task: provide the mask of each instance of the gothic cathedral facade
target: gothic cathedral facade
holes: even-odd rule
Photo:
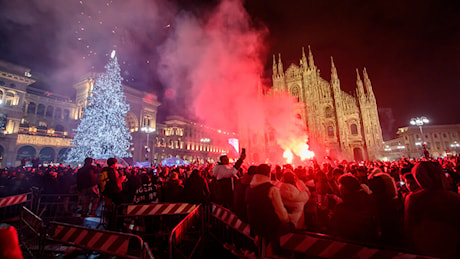
[[[363,80],[357,68],[356,92],[353,96],[341,90],[340,82],[335,65],[331,56],[331,78],[330,82],[320,77],[319,70],[315,65],[313,55],[309,46],[308,59],[303,48],[299,66],[292,64],[284,71],[280,54],[277,62],[273,56],[273,85],[272,89],[275,93],[279,91],[287,91],[299,101],[304,104],[304,109],[299,113],[307,128],[310,146],[317,156],[329,156],[333,159],[344,159],[357,161],[379,159],[383,150],[383,138],[378,115],[376,99],[366,69],[363,70]]]

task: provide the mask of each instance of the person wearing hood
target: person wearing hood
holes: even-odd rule
[[[303,182],[297,179],[297,177],[292,171],[288,171],[284,173],[283,181],[280,186],[280,194],[284,205],[288,212],[289,217],[291,222],[294,224],[296,229],[302,229],[305,227],[304,218],[305,220],[304,211],[304,207],[310,198],[310,194],[309,190]]]
[[[406,197],[404,214],[405,234],[410,246],[420,254],[436,257],[445,258],[460,258],[460,195],[446,189],[444,183],[445,175],[441,166],[438,162],[428,161],[422,161],[412,168],[412,174],[420,187],[419,191],[413,193]]]

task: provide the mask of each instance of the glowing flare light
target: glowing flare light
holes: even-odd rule
[[[309,148],[307,144],[303,144],[300,149],[300,153],[299,154],[302,161],[304,160],[313,158],[315,154],[314,153],[314,152],[309,150],[308,148]]]
[[[285,150],[283,154],[283,158],[285,158],[288,164],[289,162],[289,164],[292,163],[293,157],[293,153],[289,150]]]

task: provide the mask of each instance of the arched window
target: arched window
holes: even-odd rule
[[[65,109],[64,110],[64,114],[63,112],[64,116],[64,120],[67,120],[65,121],[69,120],[70,112],[69,110]]]
[[[300,102],[300,94],[299,87],[296,85],[294,85],[291,89],[291,93],[295,98],[296,96],[297,101]]]
[[[43,104],[39,104],[37,110],[37,115],[43,116],[45,112],[45,106]]]
[[[6,94],[5,99],[5,103],[10,106],[12,106],[17,105],[17,101],[16,94],[13,92],[8,91]]]
[[[61,119],[62,115],[62,112],[61,108],[57,108],[55,109],[54,118],[57,119]]]
[[[35,114],[36,106],[37,105],[33,102],[30,102],[27,109],[27,114]]]
[[[351,124],[350,128],[352,136],[353,135],[358,135],[358,129],[356,124],[354,122],[353,124]]]
[[[334,128],[332,126],[328,126],[327,131],[327,133],[329,137],[333,137],[334,135]]]
[[[46,117],[51,117],[53,116],[53,112],[54,110],[53,106],[48,106],[46,110]]]
[[[125,118],[126,124],[126,125],[130,131],[135,131],[136,128],[138,128],[137,120],[133,113],[129,112],[128,112]]]
[[[332,118],[333,116],[333,109],[329,106],[325,108],[325,117],[328,118]]]
[[[39,158],[40,162],[44,162],[48,163],[54,161],[55,153],[54,149],[50,147],[45,147],[41,149],[39,153]]]

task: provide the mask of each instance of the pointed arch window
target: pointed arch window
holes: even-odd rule
[[[299,86],[295,85],[291,88],[291,92],[292,96],[294,96],[297,100],[297,102],[300,102],[300,93]]]
[[[332,107],[329,106],[325,108],[325,117],[328,118],[332,118],[333,116],[333,111]]]
[[[328,137],[333,137],[334,135],[334,128],[332,126],[328,126],[327,131]]]
[[[358,129],[356,124],[354,123],[350,125],[350,130],[352,135],[358,135]]]

